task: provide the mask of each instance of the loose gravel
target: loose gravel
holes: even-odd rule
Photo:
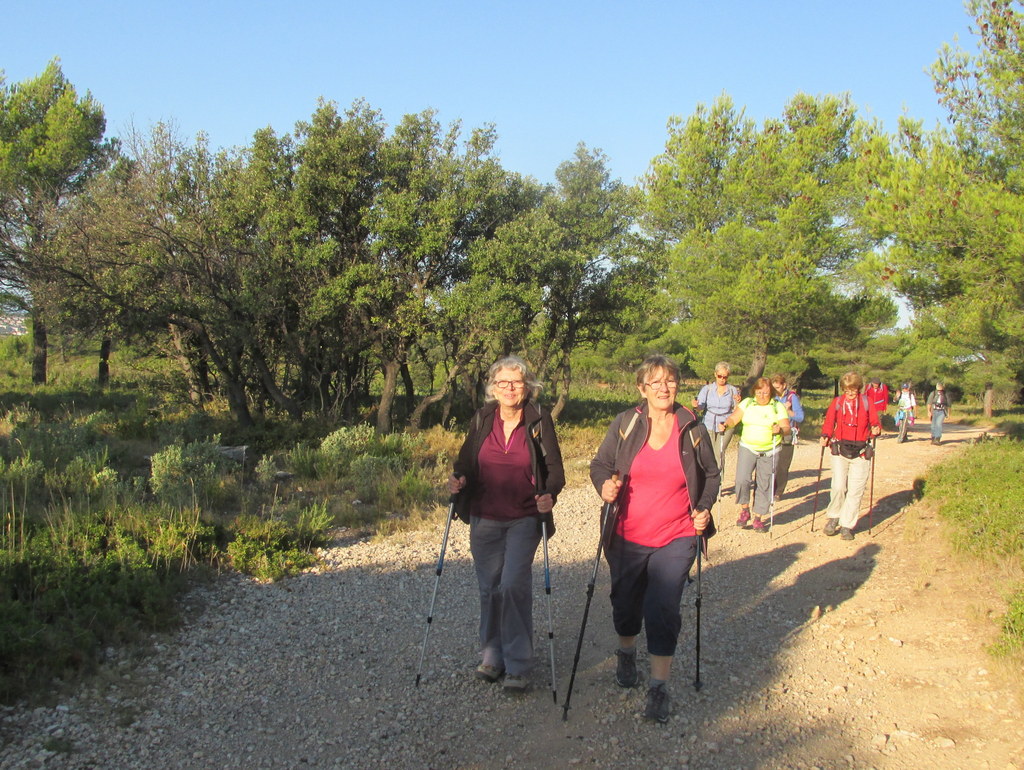
[[[901,457],[877,482],[873,533],[860,530],[853,544],[822,536],[820,509],[813,534],[809,529],[819,450],[812,443],[799,446],[789,496],[778,505],[772,536],[737,530],[731,500],[715,508],[720,527],[703,574],[701,688],[694,690],[694,585],[684,593],[682,634],[671,687],[674,713],[666,726],[642,721],[645,687],[625,690],[614,685],[615,645],[608,603],[607,566],[600,567],[567,721],[562,708],[596,550],[599,501],[589,485],[568,487],[556,507],[558,533],[550,542],[558,701],[553,702],[549,672],[546,601],[539,550],[535,577],[536,662],[528,693],[517,696],[475,679],[477,599],[465,525],[453,523],[419,687],[414,686],[440,541],[443,514],[435,528],[376,540],[345,531],[323,554],[323,568],[272,585],[229,574],[190,592],[184,603],[185,624],[173,635],[154,636],[140,648],[110,651],[100,673],[80,690],[47,707],[8,706],[0,711],[0,768],[515,768],[564,766],[681,768],[1024,767],[1024,735],[1012,677],[994,669],[983,653],[975,606],[956,600],[959,588],[932,514],[909,504],[914,474],[973,434],[966,430],[936,451],[924,441],[901,445],[888,438],[879,443],[879,456]],[[827,500],[827,468],[819,507]],[[648,671],[641,641],[640,669]]]

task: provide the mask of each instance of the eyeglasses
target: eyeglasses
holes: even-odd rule
[[[498,380],[494,382],[495,386],[502,390],[517,389],[523,388],[525,384],[523,380]]]
[[[657,380],[649,382],[643,384],[655,390],[661,390],[663,386],[667,389],[677,388],[678,382],[674,380],[669,380],[663,381]]]

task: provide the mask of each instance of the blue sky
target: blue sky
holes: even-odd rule
[[[687,116],[725,92],[756,121],[779,115],[794,93],[848,93],[865,117],[880,119],[889,131],[904,112],[932,126],[942,118],[927,71],[946,41],[973,51],[975,38],[961,0],[697,0],[609,2],[599,0],[421,1],[396,0],[271,3],[179,0],[175,3],[8,0],[1,6],[0,65],[9,84],[37,75],[51,58],[60,57],[65,76],[104,105],[110,135],[124,135],[131,126],[146,131],[157,121],[171,121],[183,138],[204,131],[215,148],[246,144],[257,129],[268,126],[283,134],[311,116],[321,96],[344,107],[363,98],[394,126],[403,115],[434,107],[443,124],[460,119],[466,129],[494,122],[499,135],[498,152],[505,167],[549,182],[580,141],[605,152],[612,175],[632,183],[663,148],[669,116]]]

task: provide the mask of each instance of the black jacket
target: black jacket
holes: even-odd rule
[[[561,454],[550,413],[531,403],[527,403],[522,411],[527,433],[527,446],[530,453],[532,472],[538,492],[548,492],[557,502],[557,496],[566,484]],[[467,482],[457,505],[460,518],[464,521],[469,521],[469,512],[478,493],[478,461],[480,449],[493,427],[498,404],[490,403],[479,409],[474,416],[458,456],[454,463],[454,474],[465,476]],[[553,533],[553,522],[549,527],[549,535]]]
[[[691,510],[710,510],[718,497],[720,485],[720,473],[707,430],[692,411],[676,403],[674,411],[680,430],[679,451],[691,504]],[[644,403],[619,414],[614,419],[590,467],[590,477],[599,494],[604,482],[617,472],[623,480],[629,473],[633,461],[648,439],[649,432],[648,405]],[[709,538],[714,532],[713,522],[704,533]]]

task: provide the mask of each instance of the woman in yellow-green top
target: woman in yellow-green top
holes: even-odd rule
[[[761,377],[755,382],[753,390],[754,397],[743,400],[722,425],[721,431],[741,423],[742,431],[737,456],[736,485],[737,502],[742,508],[736,525],[744,529],[751,521],[750,496],[753,476],[756,489],[751,527],[754,531],[767,532],[768,528],[762,518],[767,516],[774,493],[772,489],[773,463],[784,435],[790,434],[790,422],[785,407],[773,397],[773,391],[770,379]]]

